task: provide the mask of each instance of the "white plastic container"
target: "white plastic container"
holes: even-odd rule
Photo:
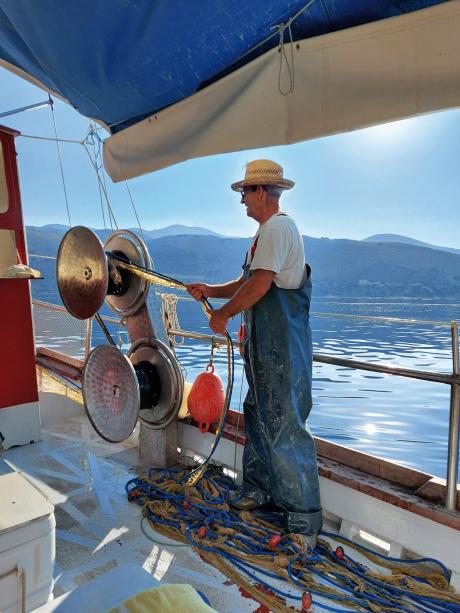
[[[19,473],[10,468],[6,463],[0,460],[0,612],[5,613],[17,613],[23,611],[29,611],[47,602],[51,596],[53,584],[53,571],[55,556],[55,528],[54,507],[49,500]]]

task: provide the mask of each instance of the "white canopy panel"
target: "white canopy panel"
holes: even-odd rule
[[[283,50],[274,49],[226,77],[186,99],[108,138],[104,146],[104,164],[113,181],[129,179],[188,159],[226,152],[293,143],[440,110],[460,106],[460,0],[453,0],[430,8],[401,16],[294,43],[292,65],[290,43],[286,43]],[[279,92],[289,90],[290,83],[288,66],[294,74],[294,92],[285,95]],[[278,83],[281,68],[281,89]]]

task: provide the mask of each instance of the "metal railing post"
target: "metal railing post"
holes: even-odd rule
[[[85,360],[87,359],[91,350],[91,346],[92,324],[92,318],[88,318],[86,321],[85,332]]]
[[[449,428],[448,451],[447,476],[445,506],[448,510],[455,511],[456,509],[458,470],[459,448],[460,403],[460,385],[452,381],[450,399],[450,409]],[[451,324],[453,371],[454,376],[459,374],[459,347],[458,324],[454,320]]]

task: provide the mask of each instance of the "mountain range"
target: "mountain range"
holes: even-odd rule
[[[126,228],[129,230],[137,234],[150,238],[159,238],[164,236],[183,235],[187,234],[198,235],[202,235],[223,236],[208,229],[194,226],[193,227],[176,224],[162,228],[149,230],[134,228]],[[34,228],[49,232],[65,233],[69,227],[61,224],[48,224],[43,226]],[[100,237],[104,238],[112,232],[106,229],[92,229]]]
[[[423,299],[444,298],[460,299],[460,250],[421,244],[413,239],[396,235],[376,235],[360,241],[344,239],[315,238],[304,236],[306,258],[313,270],[314,292],[316,296],[369,297],[406,297]],[[239,276],[250,238],[234,238],[222,236],[202,228],[191,228],[184,226],[171,226],[163,229],[142,232],[154,263],[154,268],[160,272],[186,282],[203,281],[214,283],[224,282]],[[46,300],[58,295],[55,283],[54,260],[36,258],[35,255],[55,256],[66,227],[54,225],[39,227],[27,226],[27,237],[31,266],[42,271],[45,280],[33,284],[34,298]],[[95,231],[103,239],[107,232],[103,230]]]
[[[438,246],[405,236],[396,234],[378,234],[362,239],[367,242],[384,242],[401,243],[408,244],[440,250],[458,254],[460,254],[460,249],[451,248],[451,247]]]

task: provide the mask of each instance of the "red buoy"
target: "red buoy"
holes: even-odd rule
[[[189,508],[190,510],[191,506],[190,502],[186,499],[185,498],[182,504],[183,508],[188,510]]]
[[[343,547],[339,546],[338,546],[335,551],[335,553],[336,557],[340,560],[344,560],[345,558],[345,553]]]
[[[207,432],[211,423],[215,422],[220,418],[225,402],[225,392],[221,378],[214,371],[214,367],[211,362],[206,368],[205,371],[198,376],[193,384],[189,394],[187,403],[190,414],[194,420],[198,422],[201,432]]]
[[[311,593],[307,591],[304,591],[302,597],[302,612],[306,612],[310,611],[313,601]]]
[[[201,526],[198,531],[197,534],[199,538],[205,538],[206,536],[206,530],[205,526]]]
[[[281,535],[278,534],[271,537],[269,543],[270,547],[275,548],[279,545],[282,539]]]

